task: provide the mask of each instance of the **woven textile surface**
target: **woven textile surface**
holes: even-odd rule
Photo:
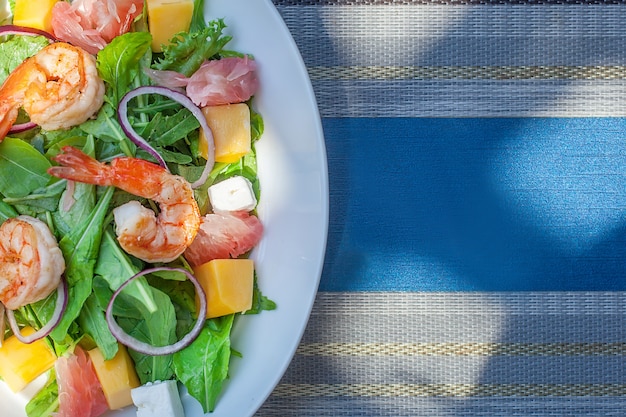
[[[302,54],[316,95],[326,139],[330,190],[330,219],[326,257],[319,291],[307,329],[289,369],[256,416],[626,416],[626,3],[621,1],[425,0],[273,0]]]

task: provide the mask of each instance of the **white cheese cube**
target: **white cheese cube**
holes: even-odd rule
[[[185,417],[184,411],[180,397],[177,382],[173,380],[168,381],[149,383],[131,390],[131,395],[133,402],[137,408],[137,417]]]
[[[214,211],[252,211],[256,206],[257,202],[251,182],[246,178],[242,176],[234,176],[213,185],[208,189],[209,199]]]

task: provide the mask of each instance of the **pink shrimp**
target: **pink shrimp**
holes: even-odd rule
[[[61,251],[53,234],[45,223],[33,217],[23,215],[6,220],[0,227],[0,301],[7,308],[13,310],[40,300],[52,293],[58,286],[65,268],[65,262]]]
[[[52,175],[65,179],[104,186],[114,186],[130,193],[159,203],[160,212],[157,216],[154,211],[143,206],[137,201],[131,201],[113,209],[118,241],[126,252],[148,262],[169,262],[181,255],[194,239],[200,226],[200,212],[194,197],[192,188],[188,181],[182,177],[172,174],[158,165],[138,158],[126,157],[115,158],[110,164],[102,163],[75,148],[67,146],[63,148],[63,152],[54,158],[61,166],[50,167],[48,172]]]
[[[20,64],[7,78],[0,88],[0,141],[4,138],[17,118],[19,110],[22,106],[32,121],[47,130],[65,129],[80,124],[94,115],[103,104],[105,88],[104,84],[97,71],[95,58],[82,49],[66,43],[58,42],[49,45]]]

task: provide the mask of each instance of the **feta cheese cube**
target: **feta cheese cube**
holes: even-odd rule
[[[234,176],[213,185],[208,189],[209,199],[214,211],[252,211],[256,206],[257,202],[251,182],[246,178],[242,176]]]
[[[137,417],[185,417],[184,411],[180,397],[177,382],[173,380],[159,382],[148,383],[139,387],[132,389],[131,394],[132,399],[137,408]]]

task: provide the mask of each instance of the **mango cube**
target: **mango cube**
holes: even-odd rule
[[[149,30],[153,38],[152,43],[152,51],[157,52],[162,52],[162,45],[167,45],[174,35],[180,32],[188,32],[192,17],[194,5],[194,0],[147,0],[146,4],[147,6]]]
[[[101,352],[98,348],[93,349],[88,352],[101,385],[106,399],[110,409],[114,410],[122,408],[132,404],[131,389],[138,387],[140,383],[134,367],[134,364],[127,351],[123,345],[119,345],[118,353],[110,360],[105,360]]]
[[[207,106],[201,109],[212,132],[215,144],[215,160],[218,162],[231,163],[236,162],[242,157],[251,151],[251,140],[250,109],[246,103],[233,104],[214,106]],[[207,138],[201,129],[199,150],[201,156],[207,159],[208,149]]]
[[[55,355],[43,338],[29,344],[25,344],[20,341],[13,335],[4,341],[0,350],[0,376],[13,392],[18,392],[25,388],[29,383],[52,367],[57,359]],[[34,329],[30,327],[22,329],[22,334],[26,336],[34,333]]]
[[[60,0],[15,0],[13,23],[15,25],[23,26],[43,30],[47,32],[52,32],[51,20],[52,16],[52,7]]]
[[[194,268],[194,274],[204,289],[207,299],[207,318],[213,318],[249,310],[252,305],[254,278],[254,262],[250,259],[215,259]]]

